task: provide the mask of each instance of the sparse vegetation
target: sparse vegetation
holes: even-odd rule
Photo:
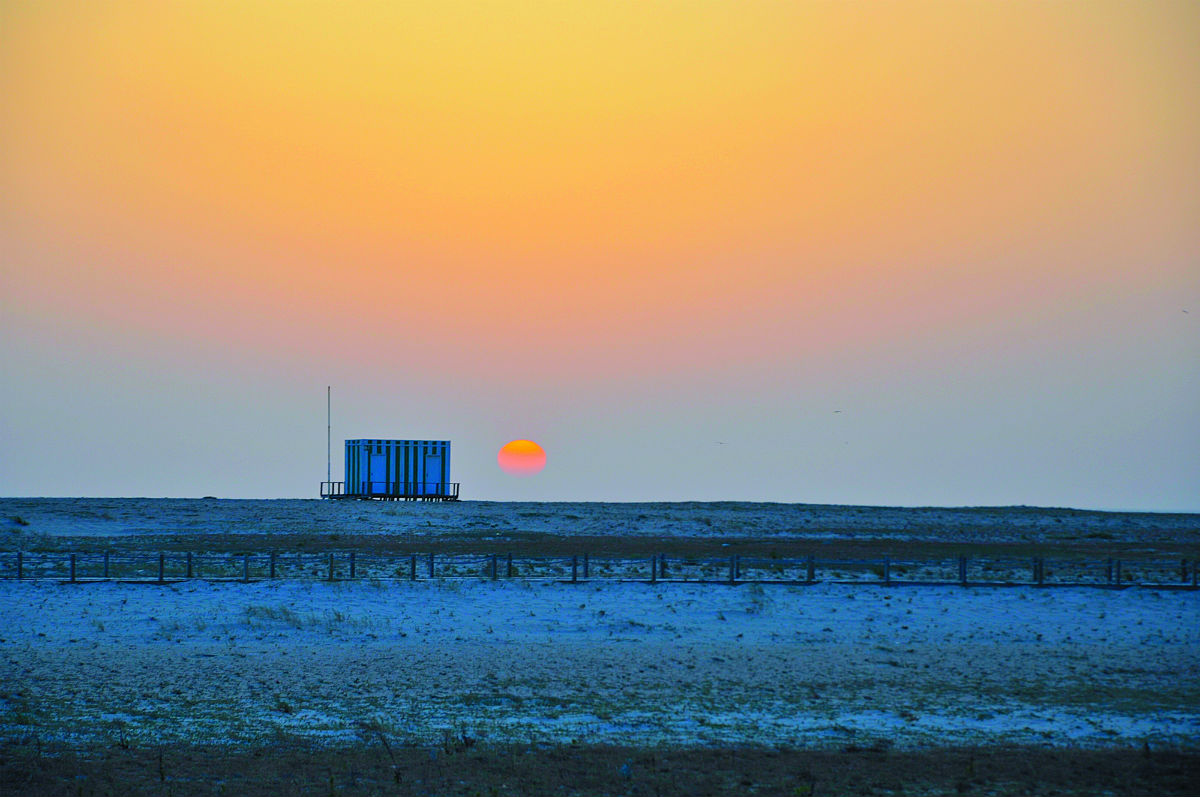
[[[760,614],[766,607],[768,600],[766,591],[762,585],[757,583],[750,583],[747,587],[747,601],[746,612],[749,614]]]
[[[301,628],[308,624],[312,624],[310,619],[309,623],[290,607],[282,606],[251,605],[245,608],[245,612],[247,624],[254,625],[256,620],[267,620],[277,622],[281,622],[294,628]]]

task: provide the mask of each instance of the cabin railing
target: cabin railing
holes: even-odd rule
[[[348,487],[345,481],[321,481],[320,498],[357,498],[408,499],[412,500],[423,499],[452,501],[458,500],[460,492],[460,483],[454,482],[365,482],[356,490],[353,483]]]

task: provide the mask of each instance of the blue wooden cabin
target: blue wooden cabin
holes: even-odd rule
[[[454,501],[459,499],[459,484],[450,480],[450,441],[360,439],[345,441],[345,479],[341,482],[322,482],[321,498],[358,498],[388,500]]]

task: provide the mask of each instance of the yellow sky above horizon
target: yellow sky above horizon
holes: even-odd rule
[[[343,356],[371,340],[370,357],[503,374],[609,375],[670,360],[696,369],[753,351],[766,360],[940,332],[1061,302],[1097,303],[1152,280],[1183,281],[1195,268],[1198,198],[1197,11],[1188,3],[655,3],[155,3],[5,3],[0,78],[0,221],[10,254],[3,279],[10,311],[149,335]]]

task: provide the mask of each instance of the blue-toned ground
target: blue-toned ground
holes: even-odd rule
[[[353,767],[337,774],[338,793],[475,793],[464,778],[489,766],[486,751],[528,750],[547,761],[584,754],[603,761],[617,747],[669,789],[674,780],[653,764],[655,751],[699,751],[698,777],[710,767],[731,766],[742,785],[761,775],[725,763],[724,749],[788,750],[791,761],[804,750],[917,756],[911,777],[924,778],[927,764],[966,746],[963,760],[1010,751],[1001,779],[1024,777],[1036,792],[1039,774],[1022,774],[1018,750],[1051,751],[1075,767],[1083,750],[1110,750],[1161,790],[1187,790],[1174,758],[1147,770],[1141,750],[1172,750],[1192,767],[1200,738],[1200,591],[1167,588],[891,587],[881,583],[792,585],[600,582],[573,584],[522,577],[419,580],[363,574],[354,581],[299,581],[62,584],[58,579],[16,581],[6,569],[0,581],[0,738],[0,786],[104,784],[144,775],[157,750],[191,758],[201,772],[229,761],[240,777],[282,751],[343,749],[382,770],[364,781]],[[817,540],[833,546],[993,545],[1093,553],[1104,546],[1153,553],[1200,550],[1200,519],[1195,515],[1109,513],[1020,508],[908,509],[731,503],[703,504],[387,504],[363,502],[109,499],[2,499],[4,562],[18,549],[58,562],[71,551],[114,547],[148,555],[166,540],[228,552],[254,537],[319,547],[359,539],[429,546],[453,542],[463,550],[497,539],[532,544],[669,539],[698,546]],[[614,764],[603,793],[648,793]],[[764,793],[806,794],[784,771]],[[259,781],[286,794],[289,773],[264,770]],[[149,774],[138,793],[153,793],[172,778],[164,768],[160,780]],[[523,794],[502,771],[486,788]],[[858,764],[842,758],[844,788],[854,788]],[[408,765],[392,785],[387,768],[399,761],[435,762]],[[1120,793],[1124,769],[1102,788]],[[448,754],[462,769],[439,769]],[[323,771],[304,782],[326,786]]]
[[[885,742],[905,748],[942,744],[1187,745],[1200,738],[1200,595],[1180,590],[893,589],[826,584],[809,587],[533,582],[517,581],[184,583],[165,587],[117,584],[0,583],[0,681],[6,685],[0,711],[4,734],[108,745],[123,737],[140,743],[258,743],[284,734],[351,743],[364,722],[377,723],[406,744],[435,744],[448,730],[500,742],[702,745],[755,744],[820,746]]]
[[[1200,544],[1200,514],[1106,512],[1032,507],[962,508],[902,508],[737,502],[618,503],[543,503],[462,501],[455,503],[389,503],[366,501],[53,498],[0,498],[0,515],[12,533],[89,537],[142,535],[249,534],[363,534],[421,538],[449,535],[542,534],[575,536],[797,539],[864,538],[937,541],[1054,543],[1089,539],[1177,545]],[[16,526],[12,518],[20,518],[27,526]]]

